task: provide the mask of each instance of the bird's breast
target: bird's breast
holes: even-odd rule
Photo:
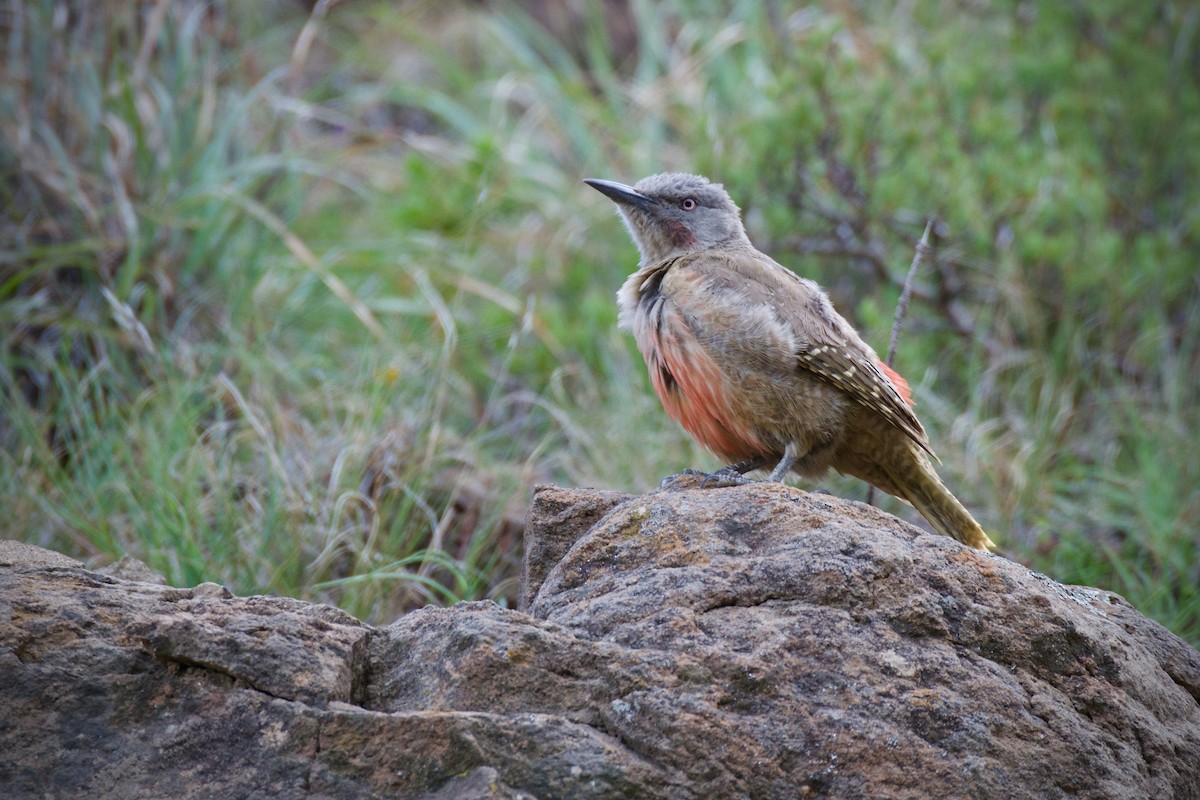
[[[663,290],[663,275],[645,274],[640,271],[628,280],[619,294],[623,326],[631,330],[646,363],[653,387],[667,413],[706,448],[731,461],[760,456],[766,449],[732,401],[738,390],[729,370],[722,366],[698,335],[686,309],[681,306],[674,294]]]

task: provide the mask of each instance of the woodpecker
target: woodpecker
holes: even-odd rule
[[[935,530],[972,547],[990,551],[996,545],[941,481],[930,459],[937,459],[912,406],[911,392],[905,380],[883,362],[833,306],[819,284],[796,275],[751,245],[737,207],[723,187],[695,174],[665,173],[646,177],[633,186],[606,180],[585,179],[586,183],[613,200],[638,249],[640,264],[618,291],[619,327],[631,331],[645,360],[653,387],[667,413],[701,444],[728,463],[705,481],[733,485],[749,482],[746,472],[772,467],[768,480],[780,481],[791,472],[813,480],[831,469],[859,478],[915,506]]]

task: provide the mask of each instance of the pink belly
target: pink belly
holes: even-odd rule
[[[729,398],[735,389],[714,360],[690,335],[680,336],[664,332],[642,348],[654,388],[665,410],[694,438],[713,453],[731,462],[770,455],[759,439],[737,415]]]

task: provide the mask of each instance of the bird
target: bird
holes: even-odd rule
[[[791,473],[815,480],[831,469],[860,479],[914,506],[937,532],[984,551],[996,548],[989,536],[940,479],[932,462],[937,458],[915,413],[909,384],[877,356],[815,282],[796,274],[752,246],[738,208],[722,185],[699,175],[669,172],[647,176],[632,186],[609,180],[586,178],[584,182],[613,200],[641,256],[637,268],[618,290],[618,328],[631,331],[648,369],[650,381],[667,414],[728,465],[705,475],[705,484],[728,486],[753,482],[745,473],[770,468],[768,481],[781,481]]]

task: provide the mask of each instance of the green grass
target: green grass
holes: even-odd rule
[[[509,6],[349,4],[310,20],[299,4],[114,3],[106,15],[58,14],[49,0],[0,4],[0,171],[0,503],[9,518],[3,533],[103,564],[128,551],[179,583],[219,580],[239,592],[272,592],[332,602],[378,622],[422,603],[514,595],[524,508],[533,484],[546,481],[644,491],[683,465],[715,466],[660,411],[630,338],[617,331],[613,295],[637,257],[608,202],[578,182],[585,175],[631,181],[662,168],[703,172],[725,183],[744,210],[752,240],[784,263],[820,282],[881,351],[913,248],[928,219],[937,220],[935,256],[923,267],[897,358],[944,464],[944,476],[1006,551],[1058,579],[1109,587],[1195,644],[1199,643],[1200,357],[1200,189],[1187,176],[1200,174],[1200,16],[1187,4],[843,4],[832,10],[782,3],[632,2],[628,29],[591,11],[556,32]],[[862,498],[862,484],[833,478],[834,491]],[[884,497],[882,506],[912,520],[913,512]]]

